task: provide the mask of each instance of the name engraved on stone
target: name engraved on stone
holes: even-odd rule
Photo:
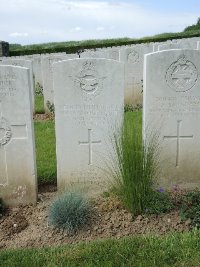
[[[193,137],[193,135],[186,136],[180,135],[181,128],[181,124],[182,122],[183,121],[179,120],[177,122],[177,135],[173,136],[164,136],[164,139],[175,139],[177,140],[176,151],[176,162],[175,166],[178,167],[179,167],[180,153],[180,140],[183,139],[192,139]]]
[[[157,113],[157,112],[161,113],[165,113],[163,112],[173,115],[175,115],[180,114],[178,115],[184,114],[184,116],[189,116],[195,114],[195,116],[200,115],[200,96],[186,95],[178,96],[180,97],[154,97],[153,104],[151,108],[148,110],[152,113]]]
[[[89,160],[88,165],[92,165],[93,161],[91,160],[93,159],[92,156],[93,151],[92,150],[93,144],[101,144],[101,143],[100,139],[99,141],[92,141],[92,129],[88,129],[88,141],[79,141],[79,145],[88,145],[89,153]]]
[[[191,62],[192,61],[187,60],[185,56],[181,56],[177,61],[173,62],[166,72],[166,81],[169,87],[173,89],[177,92],[185,92],[191,89],[196,83],[198,78],[198,74],[196,66]]]
[[[127,56],[127,62],[134,64],[138,63],[139,61],[139,53],[135,51],[130,52]]]
[[[3,97],[10,96],[14,96],[16,91],[17,90],[15,84],[14,86],[15,79],[16,81],[16,76],[11,74],[12,75],[1,75],[0,78],[0,101]]]
[[[86,126],[89,124],[94,126],[95,125],[100,125],[102,126],[108,124],[108,121],[110,121],[112,117],[117,115],[120,111],[119,107],[114,105],[99,105],[90,104],[86,105],[65,105],[64,108],[64,116],[70,120],[74,120],[77,125]]]

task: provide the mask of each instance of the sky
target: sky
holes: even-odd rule
[[[121,38],[125,37],[136,38],[167,32],[175,32],[182,31],[186,26],[194,24],[200,16],[200,0],[131,0],[120,1],[114,0],[107,1],[105,0],[48,0],[0,0],[0,40],[7,41],[10,43],[31,44],[79,40],[117,38]]]

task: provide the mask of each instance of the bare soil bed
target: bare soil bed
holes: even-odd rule
[[[70,235],[63,231],[54,228],[48,224],[48,209],[51,202],[56,195],[56,186],[48,186],[40,189],[38,202],[36,206],[31,205],[14,208],[10,208],[2,218],[0,218],[0,249],[15,248],[36,247],[53,246],[76,243],[83,241],[87,242],[91,240],[105,238],[116,238],[118,239],[125,236],[140,235],[152,233],[158,235],[163,235],[171,231],[186,232],[190,230],[190,221],[182,222],[177,210],[168,214],[156,216],[139,216],[135,218],[132,218],[131,214],[125,210],[117,197],[113,196],[106,197],[100,196],[91,200],[91,202],[93,213],[90,225],[86,226],[85,229],[80,231],[74,235]]]

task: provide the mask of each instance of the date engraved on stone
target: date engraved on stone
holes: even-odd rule
[[[166,81],[169,87],[176,91],[177,92],[185,92],[191,89],[196,83],[198,78],[198,74],[196,66],[184,56],[181,56],[177,61],[173,62],[166,72]]]
[[[3,117],[1,117],[0,120],[0,148],[5,145],[11,140],[12,134],[11,128],[7,120]]]
[[[134,64],[139,62],[139,56],[138,52],[134,51],[130,52],[127,56],[127,60],[129,63],[133,63]]]

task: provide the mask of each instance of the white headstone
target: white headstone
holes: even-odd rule
[[[74,54],[68,55],[64,54],[66,55],[51,55],[45,56],[47,55],[42,56],[41,61],[42,74],[43,84],[44,103],[44,107],[46,112],[50,112],[49,108],[53,103],[54,105],[54,100],[53,83],[53,79],[52,64],[59,61],[75,58],[76,58],[79,56]]]
[[[33,55],[32,62],[33,60],[33,71],[35,79],[35,85],[39,84],[42,87],[43,86],[42,81],[42,76],[41,61],[41,55]]]
[[[144,139],[147,141],[152,133],[159,134],[160,157],[159,158],[160,171],[159,176],[159,185],[169,187],[176,185],[184,187],[193,188],[200,185],[200,166],[199,162],[200,156],[200,70],[200,53],[196,50],[169,50],[146,55],[145,59],[144,80],[144,112],[143,117],[144,123],[143,127],[144,135]]]
[[[12,205],[35,203],[37,198],[37,184],[36,175],[35,156],[34,137],[31,102],[31,89],[29,77],[29,70],[25,68],[13,66],[0,66],[0,196],[7,204]]]
[[[0,65],[10,65],[24,67],[29,69],[30,70],[29,75],[30,73],[30,80],[31,92],[32,106],[33,114],[35,111],[35,95],[34,91],[35,85],[34,87],[33,72],[33,64],[31,60],[18,59],[8,58],[4,58],[3,61],[0,62]]]
[[[144,55],[153,51],[153,46],[151,45],[139,45],[129,48],[121,49],[120,52],[120,62],[124,62],[125,64],[125,104],[130,104],[134,106],[142,105],[142,101],[143,95],[142,93],[143,89],[143,73]]]
[[[179,40],[179,41],[166,44],[159,45],[158,47],[158,51],[174,49],[197,49],[197,42],[196,40],[184,39],[183,40]]]
[[[116,61],[103,59],[75,59],[61,62],[54,64],[55,119],[56,123],[57,162],[58,168],[57,167],[58,186],[59,190],[65,190],[69,185],[88,186],[91,191],[105,189],[107,180],[105,171],[107,167],[105,163],[113,157],[113,145],[111,141],[113,134],[117,132],[122,123],[124,95],[123,91],[124,81],[124,68],[123,64]]]
[[[118,62],[119,58],[119,49],[114,49],[108,48],[110,49],[103,49],[95,51],[87,51],[83,52],[80,54],[80,58],[103,58],[117,60]]]

